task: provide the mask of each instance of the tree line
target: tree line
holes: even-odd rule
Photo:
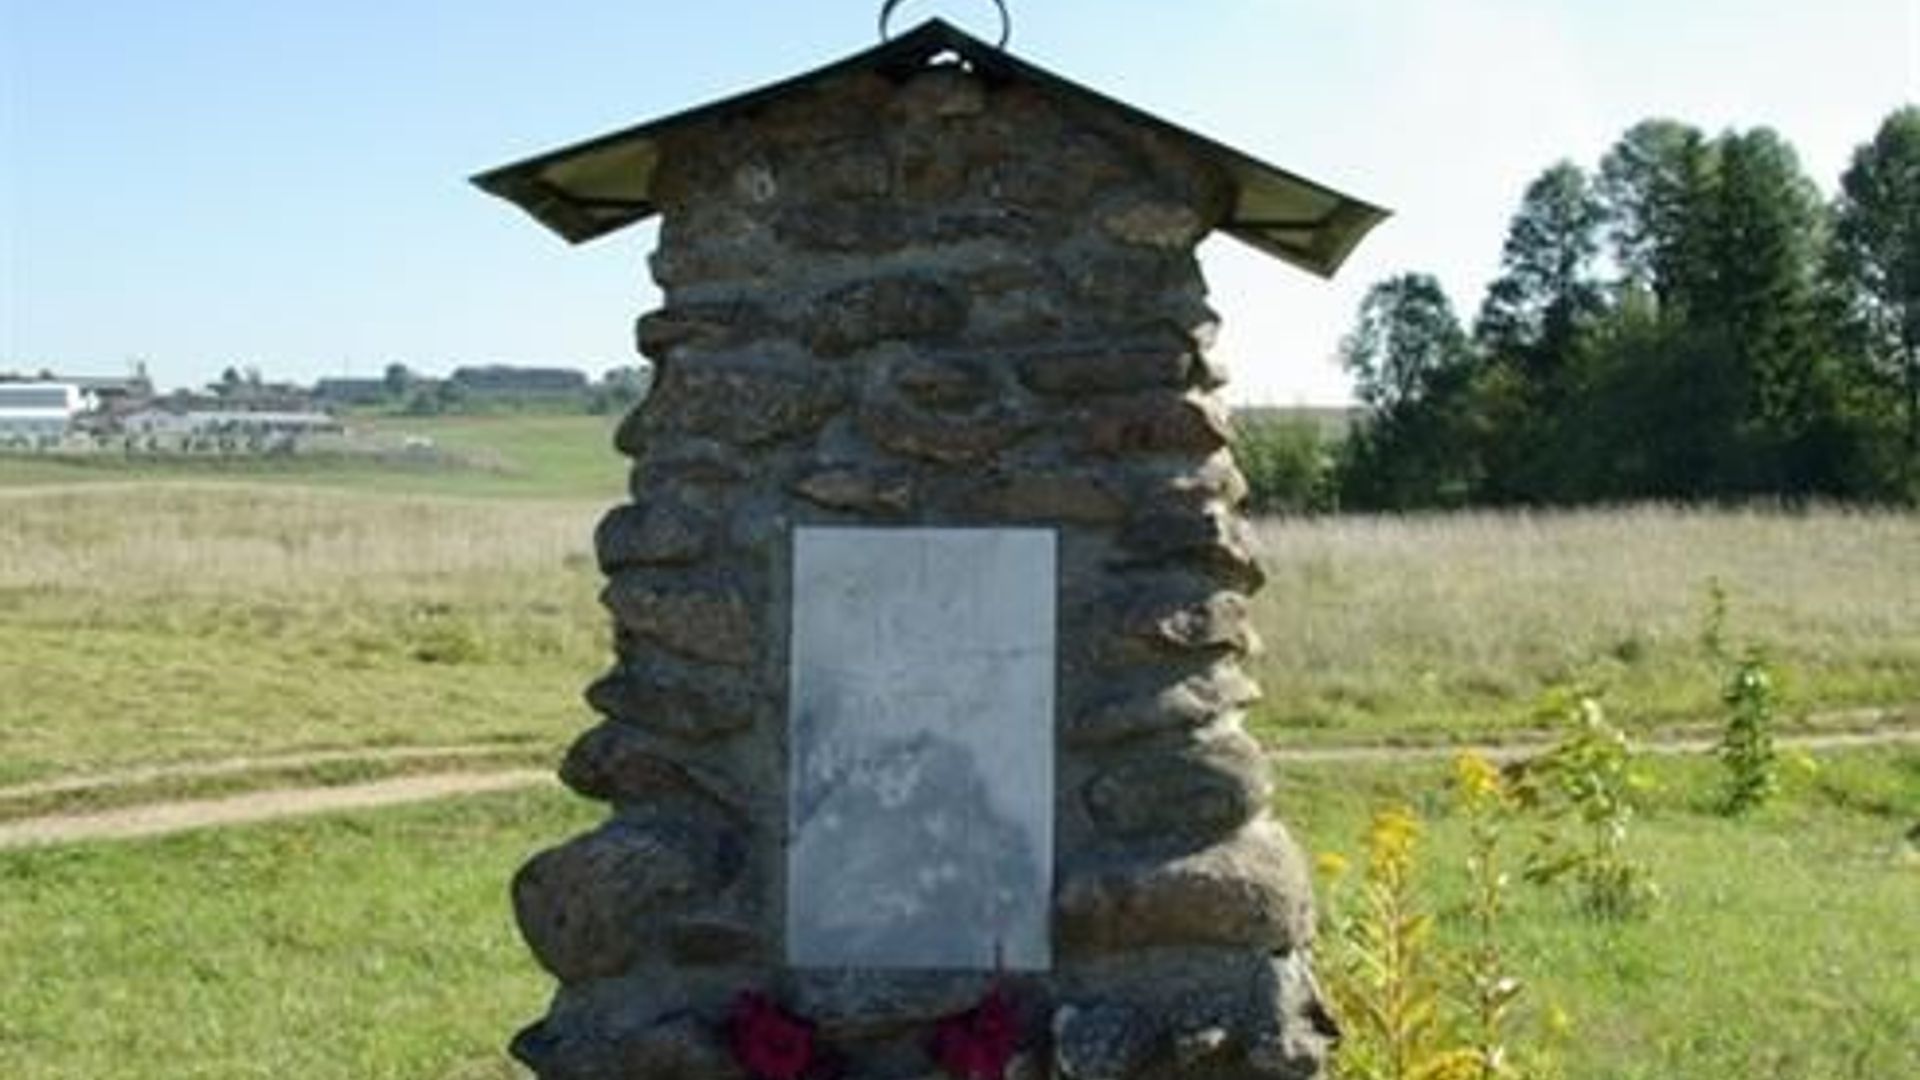
[[[1767,497],[1911,502],[1920,491],[1920,108],[1908,106],[1889,115],[1871,140],[1857,148],[1830,202],[1804,174],[1792,145],[1766,127],[1709,136],[1684,122],[1652,118],[1629,129],[1591,171],[1562,160],[1529,183],[1508,228],[1500,266],[1469,329],[1432,275],[1407,272],[1372,286],[1340,351],[1363,408],[1308,500],[1360,509],[1566,504],[1644,499],[1713,500]]]

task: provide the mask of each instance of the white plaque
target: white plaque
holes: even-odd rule
[[[789,727],[789,819],[786,961],[796,967],[1043,970],[1049,967],[1053,851],[1056,540],[1047,529],[799,528],[794,535]]]

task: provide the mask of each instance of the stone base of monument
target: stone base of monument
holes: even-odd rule
[[[1234,207],[1236,181],[1212,144],[968,52],[972,63],[855,64],[649,134],[650,200],[665,217],[652,267],[666,304],[638,322],[639,347],[658,364],[656,388],[616,437],[633,462],[632,503],[610,512],[597,533],[618,662],[587,694],[603,721],[576,741],[561,771],[567,785],[613,808],[605,825],[529,861],[512,886],[522,933],[560,986],[547,1015],[515,1039],[513,1052],[546,1080],[770,1076],[888,1080],[969,1073],[1116,1080],[1317,1076],[1332,1034],[1305,960],[1314,920],[1303,858],[1269,813],[1269,771],[1241,716],[1259,694],[1239,662],[1258,648],[1246,604],[1263,579],[1237,507],[1246,487],[1233,461],[1195,244]]]
[[[1317,1076],[1333,1035],[1301,956],[1252,957],[1239,950],[1170,949],[1128,959],[1121,970],[1087,969],[1070,979],[857,973],[787,976],[757,983],[811,1025],[811,1054],[805,1075],[936,1080],[949,1074],[938,1062],[931,1035],[942,1020],[974,1007],[994,984],[1004,988],[1016,1011],[1020,1045],[1004,1065],[1007,1079],[1135,1077],[1141,1080],[1241,1080],[1248,1077],[1303,1078]],[[549,1016],[514,1039],[512,1053],[543,1077],[557,1080],[644,1077],[733,1080],[750,1075],[733,1052],[730,1028],[735,984],[724,978],[662,996],[658,980],[679,974],[637,975],[559,994]]]

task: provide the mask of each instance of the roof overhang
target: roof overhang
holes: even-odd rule
[[[1061,97],[1114,112],[1127,121],[1172,137],[1223,169],[1233,181],[1236,201],[1220,229],[1257,249],[1319,275],[1330,277],[1367,233],[1389,215],[1387,211],[1274,166],[1023,61],[936,18],[888,42],[800,76],[478,174],[471,181],[484,190],[512,202],[570,242],[579,243],[639,222],[659,211],[650,194],[662,136],[677,129],[738,114],[821,81],[865,70],[905,76],[945,53],[956,54],[984,79],[1031,83]]]

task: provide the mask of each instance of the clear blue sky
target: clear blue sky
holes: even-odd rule
[[[434,371],[462,362],[628,363],[632,318],[658,301],[644,270],[652,230],[635,229],[574,249],[464,183],[471,172],[805,70],[873,43],[876,0],[703,0],[699,3],[459,0],[0,0],[0,366],[112,373],[143,357],[164,386],[206,381],[228,364],[257,364],[272,377],[376,373],[391,360]],[[1329,360],[1367,283],[1404,268],[1438,272],[1467,315],[1496,264],[1505,221],[1527,180],[1561,156],[1591,165],[1626,125],[1664,114],[1711,129],[1769,124],[1794,142],[1812,176],[1830,193],[1848,155],[1893,108],[1920,98],[1920,0],[1013,0],[1015,51],[1042,65],[1397,212],[1330,285],[1217,239],[1205,251],[1237,399],[1278,403],[1340,401],[1347,382]],[[993,25],[987,0],[918,0],[903,7],[903,25],[937,13],[985,33]]]

